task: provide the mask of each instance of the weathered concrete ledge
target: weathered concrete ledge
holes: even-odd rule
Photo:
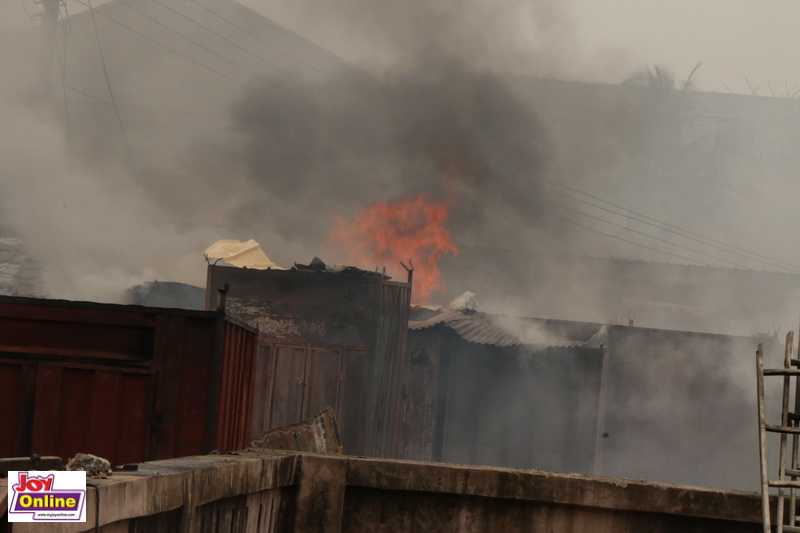
[[[385,490],[414,491],[467,495],[516,500],[546,502],[621,511],[659,513],[746,522],[761,522],[761,499],[757,493],[711,489],[616,478],[609,478],[534,470],[525,470],[403,461],[391,461],[367,458],[348,458],[347,485]]]
[[[140,531],[279,533],[331,533],[449,531],[473,533],[485,531],[567,533],[590,530],[594,533],[685,532],[761,532],[760,498],[759,494],[550,472],[455,465],[252,449],[233,454],[192,457],[142,463],[136,473],[116,473],[110,479],[94,480],[87,494],[87,523],[81,524],[14,524],[13,533],[48,531],[68,533],[100,530],[104,533]]]
[[[116,473],[107,479],[86,480],[97,487],[87,486],[87,499],[86,522],[81,524],[51,523],[46,525],[17,523],[12,529],[13,533],[40,532],[45,526],[49,533],[75,533],[96,530],[98,515],[101,531],[107,531],[106,526],[128,520],[162,515],[179,509],[183,510],[184,519],[190,515],[192,509],[213,501],[289,486],[294,483],[298,457],[286,454],[241,452],[237,455],[212,455],[182,458],[142,463],[136,473]],[[98,499],[100,503],[99,514],[97,510]]]

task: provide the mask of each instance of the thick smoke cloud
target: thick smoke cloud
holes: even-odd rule
[[[592,209],[553,193],[554,183],[570,185],[646,214],[777,256],[786,252],[776,238],[764,238],[764,227],[786,226],[795,219],[787,203],[798,186],[792,182],[796,114],[771,105],[762,123],[786,116],[786,128],[752,132],[748,122],[733,118],[716,140],[702,131],[717,128],[698,119],[710,108],[716,118],[741,105],[716,95],[680,92],[682,72],[650,85],[607,86],[550,81],[584,62],[565,9],[557,2],[372,2],[350,0],[335,5],[309,0],[280,7],[282,18],[313,41],[331,43],[355,62],[313,78],[264,73],[268,65],[251,59],[253,75],[230,91],[226,80],[196,65],[207,81],[188,90],[179,83],[192,65],[99,16],[100,35],[108,54],[142,49],[124,66],[109,64],[128,143],[109,105],[67,90],[68,114],[58,106],[60,88],[51,93],[52,109],[30,88],[40,85],[24,67],[33,63],[28,46],[7,47],[9,80],[28,81],[5,100],[7,151],[3,224],[24,238],[46,262],[49,279],[76,280],[111,257],[125,257],[123,274],[108,279],[170,279],[203,285],[202,249],[219,237],[260,240],[271,257],[284,266],[319,255],[332,263],[345,260],[325,242],[335,213],[349,217],[370,203],[423,193],[453,203],[450,227],[461,254],[442,265],[449,292],[438,296],[441,304],[465,290],[475,290],[490,309],[513,314],[600,321],[634,312],[637,325],[743,333],[774,327],[791,308],[783,279],[757,308],[775,307],[771,316],[674,320],[702,299],[711,315],[751,296],[718,289],[700,281],[689,303],[681,295],[662,309],[637,310],[663,296],[652,292],[662,274],[620,280],[620,265],[572,260],[581,256],[681,263],[700,262],[733,268],[773,268],[741,258],[724,262],[645,238],[648,248],[633,245],[643,227],[624,217],[591,211],[618,224],[612,227],[576,212]],[[33,192],[54,190],[47,184],[53,175],[78,176],[65,190],[81,200],[75,217],[59,224],[53,207]],[[97,70],[92,87],[71,83],[107,100],[93,33],[84,29],[68,50],[87,50],[79,68]],[[51,284],[48,295],[105,299],[84,282],[74,291]],[[197,42],[236,48],[182,19],[182,29]],[[20,169],[28,158],[38,159],[40,187]],[[67,228],[83,242],[78,246],[51,228]],[[612,299],[612,282],[624,285],[629,293]],[[62,140],[64,114],[69,116],[69,141]],[[242,74],[231,62],[217,58],[220,67]],[[172,71],[180,63],[179,76],[137,75]],[[645,227],[660,239],[677,240],[673,235]],[[221,94],[212,110],[204,97]],[[37,206],[48,206],[35,217],[24,216]],[[385,265],[394,276],[405,276],[395,265]],[[778,186],[759,185],[762,174]],[[166,94],[179,95],[167,104],[159,99]],[[169,128],[153,129],[152,121],[166,123]],[[176,137],[171,131],[187,132],[192,139]],[[26,129],[44,142],[32,143]]]
[[[454,203],[450,227],[459,241],[484,238],[507,229],[501,224],[507,219],[535,222],[535,202],[541,193],[538,175],[546,164],[546,135],[536,116],[519,102],[499,80],[490,75],[469,70],[463,62],[442,58],[435,69],[424,67],[388,74],[380,79],[344,68],[333,81],[320,88],[297,84],[277,88],[269,83],[252,90],[234,109],[237,124],[248,140],[247,151],[255,181],[275,199],[270,210],[280,209],[280,219],[287,233],[311,230],[312,242],[322,242],[334,214],[350,215],[372,202],[397,199],[424,193],[437,200],[452,199]],[[259,198],[250,212],[256,212],[263,199]]]

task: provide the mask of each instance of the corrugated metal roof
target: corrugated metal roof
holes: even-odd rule
[[[447,309],[436,315],[424,320],[409,322],[409,330],[420,330],[436,326],[440,324],[453,330],[466,341],[481,344],[493,345],[498,347],[521,346],[530,346],[540,349],[551,347],[576,347],[586,344],[587,339],[566,339],[545,328],[539,321],[532,319],[489,314],[465,310]]]

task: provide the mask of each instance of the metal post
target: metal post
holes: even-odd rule
[[[766,431],[765,426],[766,422],[764,388],[763,363],[763,347],[759,342],[756,354],[757,386],[757,399],[758,409],[759,431],[760,468],[761,478],[762,506],[762,513],[763,533],[771,533],[768,476]]]

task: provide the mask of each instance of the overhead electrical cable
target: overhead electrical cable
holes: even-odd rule
[[[729,260],[709,254],[705,252],[680,245],[665,239],[644,233],[596,216],[585,213],[559,204],[545,199],[545,202],[565,210],[571,212],[620,228],[626,231],[640,235],[687,251],[709,257],[716,260],[724,262],[736,267],[746,269],[746,267]]]
[[[661,250],[633,241],[614,235],[609,234],[564,217],[553,213],[543,209],[542,212],[552,217],[553,217],[595,233],[624,242],[647,249],[666,255],[682,259],[697,264],[704,266],[712,266],[709,264],[696,259]]]
[[[751,260],[779,269],[789,269],[800,274],[800,267],[794,267],[788,264],[782,264],[768,260],[760,259],[756,254],[748,253],[748,254],[730,250],[694,237],[690,235],[685,235],[679,232],[652,222],[645,220],[592,203],[553,189],[547,189],[554,193],[577,202],[596,208],[609,213],[636,221],[676,235],[682,238],[708,246],[717,250]]]
[[[219,14],[218,12],[195,0],[191,0],[193,3],[202,8],[233,27],[239,30],[296,62],[305,66],[312,70],[324,75],[328,75],[325,72],[290,54],[284,50],[265,40],[258,35],[247,30]],[[327,52],[338,59],[338,56],[329,50],[315,43],[313,45]]]
[[[98,14],[125,28],[133,33],[138,35],[144,39],[182,58],[238,85],[246,88],[246,84],[236,79],[214,69],[196,60],[162,44],[112,17],[102,11],[97,11]],[[82,0],[73,0],[87,7],[89,6]]]
[[[136,165],[124,125],[121,118],[112,87],[109,76],[106,63],[102,45],[100,38],[95,16],[95,11],[90,0],[86,0],[89,8],[98,48],[102,66],[111,103],[126,147],[132,170],[134,174],[138,174]]]
[[[221,152],[225,152],[238,158],[245,161],[249,161],[248,159],[232,150],[221,147],[197,138],[153,120],[131,112],[121,108],[121,112],[138,120],[145,122],[199,144],[212,148]],[[74,87],[67,85],[66,89],[108,106],[112,106],[115,104],[96,96],[92,95]]]
[[[273,85],[282,87],[291,91],[292,88],[287,86],[275,78],[270,78],[262,74],[249,69],[225,57],[211,49],[184,35],[175,29],[140,10],[132,6],[124,0],[117,0],[120,4],[125,6],[149,20],[163,27],[172,33],[227,63],[240,69],[252,77],[259,78]],[[243,87],[248,87],[247,83],[237,80],[188,57],[176,52],[174,53],[189,60],[231,80]],[[339,128],[333,127],[326,123],[314,123],[311,118],[307,117],[303,119],[309,123],[313,123],[317,127],[323,126],[338,135],[348,135],[352,132]],[[133,32],[166,49],[174,52],[174,50],[147,37],[126,25],[106,15],[110,19]],[[266,91],[266,96],[271,99],[275,100],[275,96]],[[320,101],[318,103],[323,107],[330,110],[329,106]],[[200,27],[204,27],[192,19],[189,19]],[[80,3],[83,0],[75,0]]]
[[[214,10],[194,0],[190,0],[195,4],[204,9],[227,24],[250,36],[260,42],[276,50],[292,60],[324,76],[328,76],[329,74],[286,52],[253,33],[231,21]],[[241,46],[208,27],[168,6],[158,0],[152,0],[156,3],[168,9],[178,15],[194,23],[220,38],[276,69],[300,80],[310,84],[306,79],[294,72],[284,69]],[[313,85],[313,88],[329,94],[338,98],[353,106],[360,107],[360,105],[352,101],[347,97],[329,89],[323,86]],[[315,44],[315,46],[329,53],[334,57],[338,57],[333,52],[319,45]]]
[[[700,234],[665,222],[613,203],[573,187],[548,178],[543,178],[548,182],[606,204],[618,209],[671,229],[680,232],[723,246],[730,248],[748,255],[750,259],[762,258],[778,265],[784,265],[783,268],[796,271],[800,271],[800,266],[750,251]],[[734,253],[727,250],[722,250],[728,253]],[[622,212],[617,214],[625,216]]]

